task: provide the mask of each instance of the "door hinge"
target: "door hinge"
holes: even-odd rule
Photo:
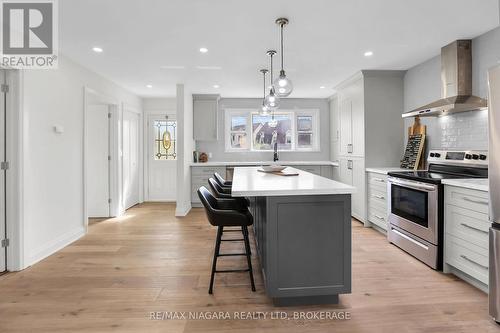
[[[1,247],[3,248],[8,247],[10,243],[9,239],[4,239],[2,240],[1,241]]]
[[[108,155],[108,161],[111,161],[111,157],[112,156]]]
[[[9,85],[5,84],[1,84],[1,92],[4,93],[8,93],[9,91]]]
[[[112,114],[110,113],[108,113],[108,118],[111,118],[112,116]]]
[[[109,205],[112,201],[111,197],[109,200],[108,198],[108,200]]]
[[[0,169],[3,170],[8,170],[10,167],[10,165],[8,161],[4,161],[0,162]]]

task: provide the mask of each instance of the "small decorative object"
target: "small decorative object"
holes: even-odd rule
[[[163,135],[163,146],[166,151],[168,151],[171,147],[172,144],[171,135],[169,131],[165,131]]]
[[[422,155],[425,139],[425,134],[415,134],[408,137],[408,141],[404,155],[404,156],[401,162],[401,168],[417,170],[419,166]]]
[[[208,162],[208,156],[205,152],[201,152],[199,155],[198,160],[200,163],[204,163]]]
[[[414,119],[414,123],[412,126],[408,127],[408,138],[412,135],[421,134],[426,135],[426,126],[421,124],[420,119],[417,115]],[[425,154],[420,160],[420,162],[418,166],[419,169],[425,169]],[[424,152],[425,150],[425,141],[424,143],[423,150]]]
[[[261,167],[264,172],[279,172],[285,169],[287,167],[278,165],[272,164],[274,165],[263,166]]]
[[[198,162],[198,155],[197,151],[193,151],[193,162],[196,163]]]

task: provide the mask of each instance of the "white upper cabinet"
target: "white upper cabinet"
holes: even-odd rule
[[[193,95],[193,139],[201,141],[214,141],[218,140],[218,104],[220,97],[219,95],[210,95]]]

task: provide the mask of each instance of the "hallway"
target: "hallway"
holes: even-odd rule
[[[193,209],[187,217],[180,219],[174,217],[175,204],[146,203],[130,209],[124,217],[91,224],[88,235],[32,267],[17,273],[10,273],[0,277],[0,332],[7,332],[210,332],[263,332],[272,328],[274,332],[328,332],[334,327],[336,332],[499,332],[488,316],[486,295],[457,278],[434,271],[390,244],[376,231],[353,221],[353,294],[341,296],[339,306],[326,306],[275,308],[264,292],[258,262],[254,255],[257,292],[251,293],[247,274],[219,274],[216,278],[213,297],[207,293],[211,260],[216,230],[207,223],[203,209]],[[189,320],[180,318],[173,320],[150,320],[150,312],[173,312],[228,311],[231,315],[235,312],[284,311],[292,315],[294,311],[348,311],[351,320]],[[221,258],[221,267],[245,266],[245,258]],[[237,252],[241,244],[225,243],[223,250]]]

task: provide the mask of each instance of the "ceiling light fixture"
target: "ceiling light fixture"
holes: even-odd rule
[[[208,49],[204,47],[202,47],[198,50],[202,53],[207,53],[208,51]]]
[[[322,89],[325,89],[325,86],[321,86],[318,88]]]
[[[373,52],[371,51],[366,51],[364,54],[365,57],[371,57],[373,54]]]
[[[284,68],[284,51],[283,32],[283,27],[289,23],[288,19],[284,18],[277,18],[276,22],[280,27],[280,45],[281,67],[280,74],[278,78],[274,81],[274,85],[276,92],[279,97],[286,97],[290,95],[293,90],[293,85],[290,79],[287,78]]]
[[[161,69],[185,69],[185,66],[167,65],[163,65],[165,66],[160,66]]]
[[[197,69],[204,70],[220,70],[223,68],[219,66],[196,66]]]
[[[93,47],[92,50],[97,53],[102,53],[103,51],[104,50],[100,47]]]
[[[271,85],[269,92],[269,94],[265,97],[264,101],[264,105],[266,106],[268,110],[272,112],[274,119],[274,112],[279,106],[280,98],[276,95],[274,86]],[[273,57],[276,53],[276,51],[274,50],[270,50],[266,52],[268,53],[267,54],[270,58],[270,81],[272,85],[273,79]]]
[[[147,84],[146,87],[150,89],[154,87],[150,84]]]
[[[266,105],[265,106],[266,90],[266,75],[268,72],[268,70],[266,69],[261,69],[260,71],[263,75],[263,99],[260,111],[259,112],[260,115],[265,116],[269,115],[269,111]]]
[[[213,88],[217,89],[221,87],[217,84],[216,84],[212,86],[214,87]]]

